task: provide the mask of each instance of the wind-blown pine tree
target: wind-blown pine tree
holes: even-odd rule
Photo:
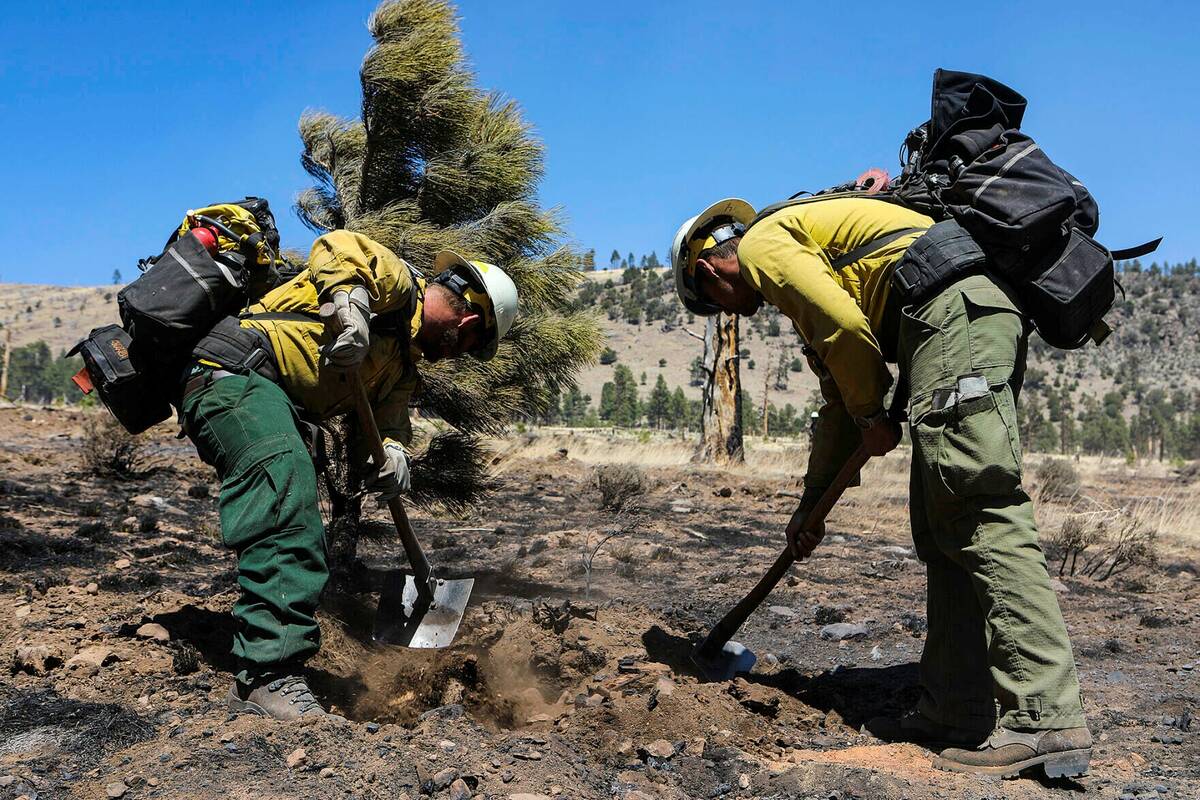
[[[569,304],[579,278],[579,255],[560,243],[561,229],[556,213],[539,208],[533,195],[543,172],[543,150],[514,101],[478,88],[463,55],[454,8],[437,0],[390,0],[377,7],[368,24],[375,43],[361,64],[362,119],[345,119],[320,111],[305,112],[300,121],[304,166],[317,183],[297,198],[299,216],[316,232],[342,228],[362,233],[396,252],[416,268],[428,270],[437,251],[445,247],[504,268],[520,289],[520,314],[493,361],[483,363],[469,357],[420,366],[423,386],[413,402],[423,415],[438,417],[445,423],[414,458],[412,502],[458,510],[472,506],[489,487],[487,463],[490,456],[478,437],[501,433],[512,419],[542,415],[549,401],[572,386],[578,369],[595,359],[603,342],[600,327],[591,314],[572,310]]]

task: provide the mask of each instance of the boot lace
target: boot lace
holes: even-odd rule
[[[282,696],[287,697],[290,704],[299,705],[299,714],[304,715],[315,711],[319,713],[325,711],[313,695],[304,678],[300,676],[287,676],[270,682],[267,687],[269,692],[279,692]]]

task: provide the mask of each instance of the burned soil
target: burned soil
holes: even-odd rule
[[[413,518],[434,562],[450,574],[477,577],[472,603],[453,648],[416,652],[370,643],[374,595],[327,596],[322,612],[323,649],[310,664],[313,690],[347,720],[288,725],[228,714],[222,702],[234,668],[229,655],[236,584],[235,558],[220,544],[215,478],[164,425],[152,438],[152,470],[131,480],[100,479],[83,469],[80,454],[84,414],[60,410],[0,408],[0,653],[0,798],[485,797],[683,798],[716,797],[881,798],[1200,797],[1200,604],[1200,548],[1191,536],[1164,530],[1157,565],[1141,565],[1109,578],[1064,575],[1055,582],[1073,636],[1095,748],[1091,774],[1077,782],[995,781],[934,771],[922,747],[882,743],[861,730],[868,717],[907,708],[916,697],[924,627],[924,573],[907,536],[904,452],[868,468],[864,488],[850,491],[831,517],[827,538],[811,560],[797,567],[738,635],[760,658],[753,672],[728,683],[705,683],[695,673],[687,654],[712,623],[753,584],[778,550],[797,487],[784,470],[717,471],[646,455],[643,492],[605,509],[582,437],[533,447],[522,441],[500,444],[496,501],[476,515],[454,520],[416,512]],[[1110,499],[1195,492],[1194,478],[1115,472],[1085,479],[1085,488]],[[373,568],[403,565],[397,548],[373,543],[362,555]]]

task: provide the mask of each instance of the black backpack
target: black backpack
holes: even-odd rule
[[[820,198],[834,193],[872,197],[901,205],[932,217],[938,222],[909,248],[893,273],[893,288],[906,304],[921,302],[963,274],[984,269],[1015,289],[1027,315],[1048,345],[1074,350],[1090,340],[1100,343],[1111,331],[1102,319],[1114,304],[1117,287],[1113,258],[1134,258],[1154,251],[1162,239],[1112,253],[1092,238],[1099,226],[1099,205],[1080,181],[1054,163],[1035,141],[1019,129],[1027,103],[1023,95],[987,76],[938,69],[934,76],[930,119],[909,133],[902,149],[902,173],[894,183],[872,175],[870,187],[861,180],[817,193]],[[859,258],[884,244],[879,240],[855,251]],[[795,200],[766,209],[758,218],[791,203]]]
[[[169,417],[182,368],[198,342],[221,323],[292,275],[296,268],[279,255],[279,235],[266,200],[250,197],[234,203],[217,204],[189,213],[180,227],[172,234],[161,254],[138,262],[142,274],[118,293],[117,301],[122,324],[96,328],[67,355],[81,354],[87,375],[76,381],[85,392],[94,388],[103,403],[130,433],[139,433]]]

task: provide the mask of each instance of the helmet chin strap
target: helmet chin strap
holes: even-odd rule
[[[431,282],[442,285],[449,289],[461,297],[465,297],[466,291],[472,287],[469,281],[464,278],[456,269],[447,269],[432,278]]]

